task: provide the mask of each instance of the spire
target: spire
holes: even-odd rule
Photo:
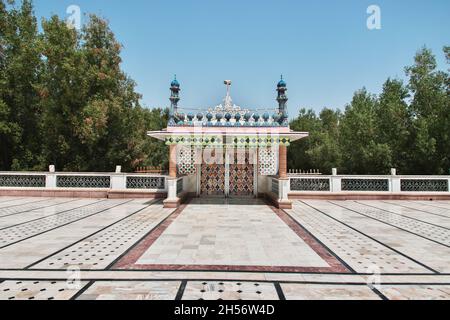
[[[286,94],[287,88],[286,82],[283,79],[283,75],[281,75],[280,80],[278,83],[277,88],[278,95],[277,97],[277,101],[279,105],[280,123],[286,125],[287,125],[288,118],[287,107],[287,103],[288,99]]]
[[[176,78],[176,73],[172,82],[170,88],[171,94],[170,98],[171,104],[169,116],[169,125],[175,125],[176,123],[176,117],[178,109],[178,103],[180,99],[179,97],[180,85]]]

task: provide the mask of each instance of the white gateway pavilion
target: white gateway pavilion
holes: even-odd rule
[[[278,176],[281,188],[288,183],[287,174],[287,148],[291,142],[308,136],[308,132],[294,132],[289,127],[287,108],[286,84],[282,77],[277,87],[278,108],[270,110],[257,110],[245,109],[233,104],[230,94],[231,81],[226,80],[227,93],[223,103],[207,110],[188,111],[178,107],[180,85],[176,78],[171,83],[171,103],[168,127],[161,131],[148,132],[149,136],[165,141],[170,148],[168,197],[165,201],[166,207],[178,207],[183,196],[188,194],[194,196],[249,197],[265,196],[272,181],[266,177]],[[278,202],[279,206],[289,207],[290,203],[287,199]],[[177,190],[184,190],[184,195],[178,194]],[[177,184],[185,184],[177,187]]]

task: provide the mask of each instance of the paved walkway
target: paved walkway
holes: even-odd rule
[[[450,299],[450,201],[296,201],[292,210],[278,210],[259,200],[247,199],[196,199],[176,210],[163,208],[161,201],[129,200],[0,197],[0,299]]]

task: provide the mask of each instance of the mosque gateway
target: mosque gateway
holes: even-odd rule
[[[282,77],[277,86],[278,107],[271,110],[243,108],[234,104],[230,95],[231,81],[226,79],[226,95],[221,105],[204,110],[182,109],[178,104],[180,100],[180,84],[175,78],[171,84],[171,103],[168,127],[161,131],[148,132],[149,136],[162,140],[170,147],[168,197],[165,202],[167,207],[177,207],[181,197],[176,190],[181,189],[190,196],[205,197],[256,197],[265,195],[272,182],[268,177],[277,176],[280,181],[287,180],[287,148],[292,142],[308,136],[307,132],[294,132],[289,127],[287,107],[287,87]]]

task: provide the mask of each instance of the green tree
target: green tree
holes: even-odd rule
[[[76,30],[68,28],[65,22],[60,20],[56,15],[47,20],[42,21],[43,32],[43,50],[45,62],[44,79],[41,89],[41,102],[44,110],[43,119],[43,128],[46,135],[43,144],[43,152],[48,163],[55,164],[59,170],[65,170],[82,171],[88,169],[86,162],[87,155],[84,138],[79,132],[83,132],[84,110],[88,96],[88,86],[86,74],[87,67],[84,53],[80,49],[80,37]]]
[[[390,166],[397,169],[402,173],[408,173],[408,167],[411,161],[411,154],[408,149],[411,141],[410,132],[412,124],[411,117],[406,100],[409,96],[408,91],[400,80],[395,80],[389,79],[384,83],[382,92],[379,97],[378,107],[376,109],[376,117],[377,139],[378,142],[389,146],[391,151],[391,160]]]
[[[340,147],[338,143],[339,131],[340,111],[325,108],[320,113],[318,118],[313,110],[301,109],[299,117],[291,122],[291,128],[298,131],[305,131],[309,132],[309,137],[293,143],[289,150],[289,168],[306,170],[313,169],[319,169],[321,173],[331,173],[331,168],[340,167],[341,163],[341,158]]]
[[[40,107],[38,87],[41,81],[42,67],[41,50],[36,19],[34,15],[31,1],[24,0],[18,8],[13,1],[9,1],[9,10],[4,1],[0,1],[0,53],[1,57],[0,70],[0,133],[1,137],[0,148],[2,154],[0,165],[2,169],[25,170],[41,168],[41,142],[42,137],[41,120],[42,111]]]
[[[351,104],[346,107],[345,113],[342,118],[340,132],[340,143],[342,150],[342,156],[343,160],[342,165],[344,173],[363,174],[374,174],[387,173],[392,163],[392,151],[387,143],[379,143],[377,138],[378,132],[376,117],[376,112],[378,103],[376,97],[368,93],[365,88],[356,92],[352,100]]]
[[[292,130],[303,132],[309,132],[310,136],[308,139],[302,139],[293,143],[288,149],[288,167],[292,169],[303,169],[303,170],[315,168],[312,160],[310,156],[307,152],[310,149],[314,142],[315,133],[320,131],[320,120],[312,109],[307,110],[304,108],[300,109],[298,117],[290,122],[290,126]]]
[[[448,129],[448,124],[450,120],[450,112],[448,86],[448,74],[442,71],[437,70],[436,58],[428,48],[423,48],[416,54],[414,65],[410,66],[405,69],[406,73],[409,78],[409,88],[413,96],[410,108],[413,115],[413,127],[411,131],[413,136],[413,143],[411,146],[411,152],[414,156],[413,162],[410,165],[410,169],[425,174],[443,174],[450,168],[449,153],[448,154],[450,141]]]

